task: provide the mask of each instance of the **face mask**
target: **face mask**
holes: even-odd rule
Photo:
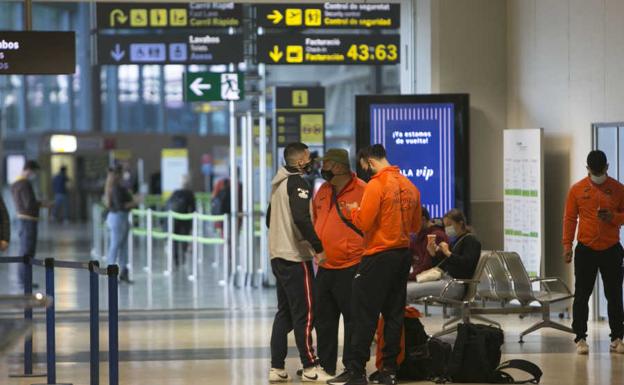
[[[301,167],[301,171],[306,174],[310,174],[312,171],[312,161],[309,162],[305,164]]]
[[[448,237],[452,239],[454,239],[457,237],[457,233],[454,227],[452,226],[446,226],[445,229],[445,231]]]
[[[322,178],[329,182],[336,176],[331,170],[321,170],[321,174]]]
[[[600,185],[604,183],[607,179],[608,178],[607,174],[605,174],[600,176],[596,176],[592,174],[590,174],[590,179],[591,179],[593,183]]]

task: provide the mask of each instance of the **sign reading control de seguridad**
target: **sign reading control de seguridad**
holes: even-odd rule
[[[318,3],[300,4],[294,3],[292,4],[265,4],[255,5],[258,26],[269,28],[345,28],[368,29],[396,29],[400,27],[400,4],[378,3]]]
[[[244,78],[242,73],[222,73],[198,72],[196,73],[185,73],[184,78],[184,99],[189,102],[212,101],[238,101],[244,99]]]
[[[75,32],[31,31],[0,31],[0,75],[5,74],[74,74],[76,65]]]
[[[99,29],[138,29],[161,28],[215,28],[240,27],[242,23],[242,4],[197,2],[185,3],[149,3],[135,2],[133,3],[97,3],[97,24]]]

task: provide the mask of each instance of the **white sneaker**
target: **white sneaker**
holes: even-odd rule
[[[616,352],[614,353],[624,354],[624,342],[621,340],[623,339],[615,339],[610,345],[610,352]]]
[[[334,377],[324,371],[319,365],[312,367],[303,370],[301,378],[301,382],[309,382],[326,383]]]
[[[589,347],[585,339],[581,339],[576,343],[577,349],[576,347],[577,353],[577,354],[582,355],[587,355],[589,352]]]
[[[290,382],[290,378],[287,372],[283,369],[281,369],[271,368],[269,372],[269,383],[283,383]]]

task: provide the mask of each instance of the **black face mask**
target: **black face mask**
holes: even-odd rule
[[[374,174],[369,165],[369,168],[367,169],[362,169],[362,179],[366,182],[370,181],[370,180]]]
[[[331,170],[321,170],[321,174],[322,178],[329,182],[336,176]]]
[[[303,165],[301,169],[303,173],[308,174],[309,174],[312,172],[313,168],[313,162],[311,161],[304,165]]]

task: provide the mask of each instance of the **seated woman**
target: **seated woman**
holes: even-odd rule
[[[443,219],[445,226],[445,230],[450,240],[451,245],[445,242],[441,242],[436,249],[439,253],[432,260],[434,266],[439,267],[443,272],[441,279],[428,282],[409,282],[407,286],[407,299],[409,303],[421,298],[431,296],[440,296],[445,288],[452,279],[472,279],[481,253],[481,243],[471,231],[467,225],[465,216],[459,209],[453,209],[446,214]],[[445,294],[445,298],[462,299],[465,291],[465,286],[461,284],[451,284]]]
[[[419,233],[411,234],[410,245],[409,249],[412,256],[412,268],[409,277],[409,281],[416,281],[416,276],[420,273],[432,267],[432,258],[438,254],[442,255],[441,251],[437,251],[437,246],[443,242],[448,244],[449,240],[447,236],[443,225],[439,225],[434,223],[426,207],[422,206],[422,226]]]

